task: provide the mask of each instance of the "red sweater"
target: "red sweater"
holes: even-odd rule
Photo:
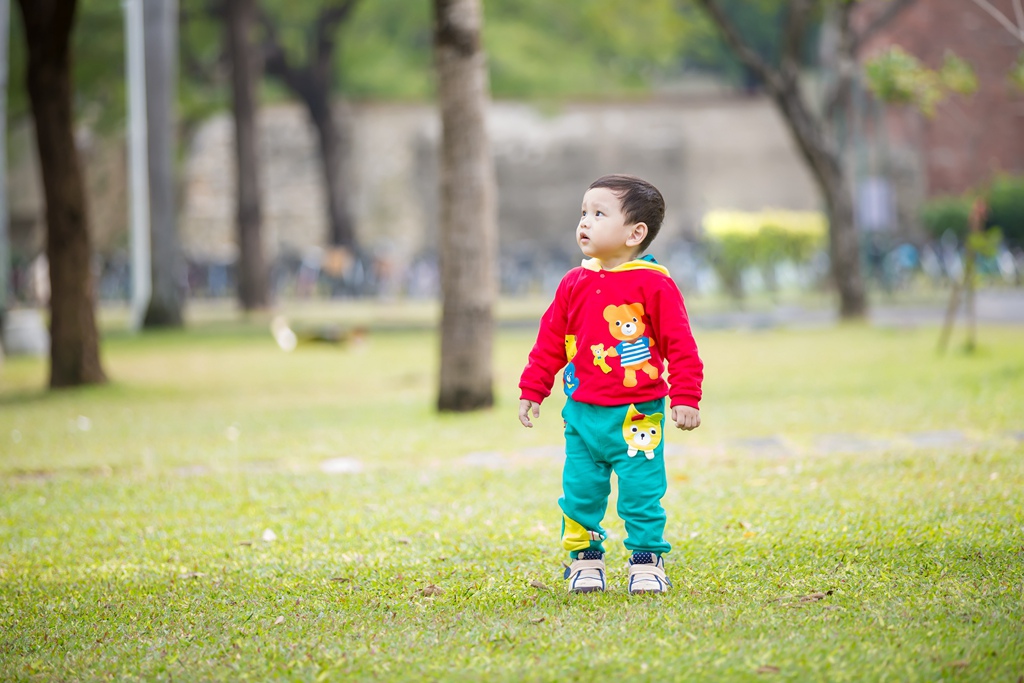
[[[520,380],[521,398],[539,403],[550,394],[555,374],[564,367],[563,384],[566,394],[578,402],[607,406],[626,404],[671,397],[670,407],[681,405],[697,408],[700,400],[703,369],[680,291],[665,269],[648,256],[629,262],[611,270],[603,270],[594,258],[564,275],[553,301],[541,319],[538,336]],[[671,387],[666,382],[664,370],[667,360]]]

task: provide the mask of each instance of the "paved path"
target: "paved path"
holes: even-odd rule
[[[987,434],[967,433],[956,430],[934,430],[877,436],[846,433],[824,433],[798,443],[781,434],[732,439],[698,446],[689,446],[678,443],[666,444],[665,457],[676,464],[683,459],[721,458],[727,456],[744,456],[764,458],[784,462],[793,458],[846,456],[871,453],[972,452],[984,449],[1024,447],[1024,430],[1013,430]],[[560,465],[564,458],[564,444],[550,444],[517,451],[480,451],[467,453],[457,458],[433,462],[430,467],[462,467],[492,469]],[[321,461],[317,467],[323,473],[329,475],[359,475],[381,466],[358,455],[331,458]],[[239,463],[240,471],[264,473],[294,471],[294,464],[281,461]],[[178,467],[174,471],[179,477],[224,475],[222,471],[201,464]],[[41,471],[12,475],[24,478],[49,478],[53,472]],[[110,468],[101,468],[95,472],[108,477]]]
[[[784,459],[794,457],[852,455],[866,453],[940,451],[958,450],[965,451],[996,447],[1014,447],[1024,444],[1024,431],[1011,431],[984,435],[968,434],[955,430],[937,430],[875,437],[853,434],[838,433],[820,434],[807,443],[798,444],[781,435],[736,439],[700,446],[687,446],[677,443],[668,444],[665,453],[667,459],[717,457],[736,455]],[[500,469],[542,462],[560,463],[564,457],[564,448],[560,443],[546,446],[540,446],[516,452],[484,451],[468,453],[457,460],[460,466]],[[329,472],[325,464],[324,471]]]
[[[694,315],[694,323],[697,328],[716,329],[795,327],[822,327],[836,324],[839,319],[835,310],[809,309],[797,306],[780,306],[770,311],[745,311],[705,312]],[[1001,290],[988,290],[979,292],[976,305],[978,322],[982,324],[1024,324],[1024,288]],[[876,326],[887,327],[938,325],[943,322],[945,314],[945,304],[921,305],[893,305],[882,302],[872,305],[869,315],[871,323]],[[962,325],[966,318],[962,304],[957,319],[957,325]]]

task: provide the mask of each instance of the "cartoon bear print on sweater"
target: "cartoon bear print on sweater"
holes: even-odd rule
[[[644,335],[646,327],[642,319],[644,312],[643,303],[628,303],[620,306],[610,305],[605,308],[603,314],[604,318],[609,324],[609,332],[619,343],[605,352],[606,357],[618,356],[625,374],[623,385],[629,389],[637,385],[637,371],[643,371],[654,381],[661,374],[651,362],[650,339]]]
[[[660,426],[664,415],[660,413],[645,415],[636,409],[635,405],[631,404],[627,411],[622,429],[623,437],[627,445],[627,453],[629,457],[633,457],[642,452],[649,461],[654,458],[654,451],[661,442],[662,438]]]
[[[565,394],[571,397],[579,386],[579,381],[576,375],[576,368],[572,361],[577,354],[576,335],[565,335],[565,346],[567,362],[563,374],[563,386]]]
[[[607,364],[606,357],[607,353],[603,344],[591,345],[591,351],[594,357],[593,364],[601,369],[603,373],[607,374],[611,372],[612,368]]]

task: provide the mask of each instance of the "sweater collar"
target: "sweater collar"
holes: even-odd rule
[[[669,276],[668,269],[657,263],[653,256],[649,255],[643,256],[615,267],[604,272],[623,272],[637,270],[653,270]],[[596,258],[592,258],[583,260],[581,265],[584,269],[596,272],[605,270],[602,266],[600,260]]]

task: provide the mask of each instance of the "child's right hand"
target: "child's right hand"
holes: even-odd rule
[[[540,410],[540,404],[526,399],[521,399],[519,410],[519,419],[524,426],[532,428],[533,424],[530,420],[530,412],[532,411],[534,419],[539,418]]]

